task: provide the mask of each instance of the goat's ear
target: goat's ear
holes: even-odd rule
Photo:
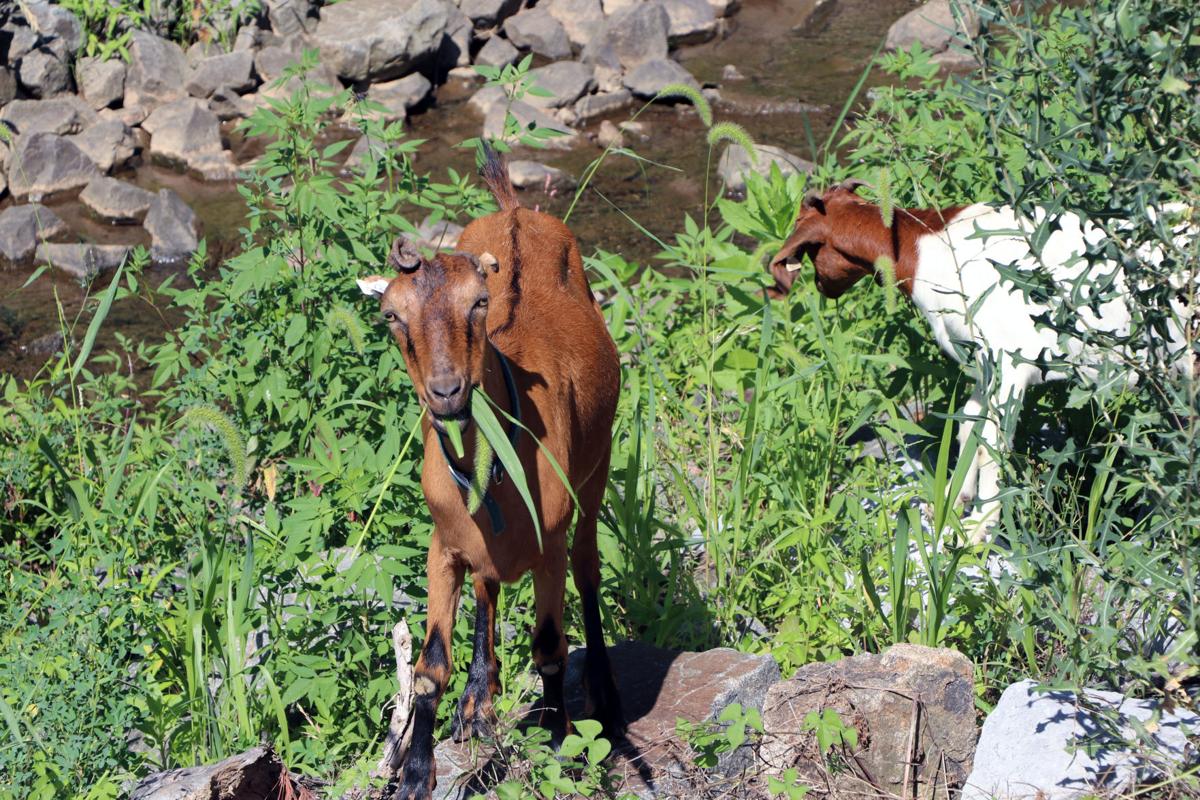
[[[359,288],[365,296],[375,298],[381,298],[385,293],[390,282],[390,279],[376,275],[373,275],[356,281]]]
[[[403,237],[398,236],[394,241],[388,257],[388,264],[399,272],[408,273],[415,271],[420,267],[422,259],[420,252],[414,244]]]
[[[813,208],[821,214],[826,214],[824,202],[820,194],[815,191],[810,191],[804,197],[802,204],[802,209]]]
[[[496,257],[489,252],[484,252],[478,259],[481,266],[494,272],[497,272],[499,268],[499,263]]]

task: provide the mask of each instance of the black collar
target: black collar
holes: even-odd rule
[[[520,431],[521,414],[519,397],[509,361],[503,353],[492,344],[492,348],[498,357],[508,394],[514,422],[510,425],[508,432],[509,441],[515,450]],[[446,435],[438,429],[438,441],[452,477],[457,485],[469,495],[472,490],[472,476],[455,465],[446,442]],[[488,513],[494,535],[500,534],[504,529],[504,519],[498,504],[488,488],[484,487],[482,502]],[[499,483],[503,476],[503,465],[493,452],[491,465],[489,471],[491,478],[488,484]],[[477,431],[477,437],[483,432]]]

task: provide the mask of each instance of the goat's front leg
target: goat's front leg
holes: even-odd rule
[[[499,666],[495,651],[495,629],[499,582],[474,575],[476,606],[473,641],[473,655],[468,674],[468,680],[452,722],[452,738],[460,742],[471,736],[478,738],[490,736],[494,719],[493,698],[499,691]]]
[[[964,530],[972,544],[980,544],[987,539],[992,528],[998,523],[1000,512],[1000,465],[996,459],[1002,452],[1006,452],[1010,445],[1009,436],[1021,414],[1024,392],[1031,382],[1034,374],[1026,367],[1014,367],[1011,374],[1001,382],[995,407],[989,409],[981,427],[980,444],[976,458],[978,466],[978,486],[979,508],[964,521]]]
[[[402,780],[393,800],[428,800],[436,784],[436,766],[433,752],[437,707],[451,675],[452,663],[452,631],[465,570],[447,551],[435,529],[427,558],[428,602],[425,643],[414,670],[414,702],[411,746],[404,765]]]
[[[540,727],[550,731],[552,744],[556,749],[570,730],[570,723],[565,706],[564,691],[567,645],[562,622],[566,572],[566,554],[561,549],[558,553],[547,552],[541,565],[534,570],[536,624],[532,646],[534,663],[542,679],[543,693],[540,709]]]
[[[970,465],[967,470],[957,498],[958,507],[963,508],[970,504],[976,495],[980,465],[981,448],[967,449],[983,409],[983,404],[977,387],[962,407],[961,415],[965,418],[959,423],[958,438],[958,459],[970,459]]]

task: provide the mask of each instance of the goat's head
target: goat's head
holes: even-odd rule
[[[771,292],[772,296],[780,297],[788,293],[806,257],[814,264],[817,289],[827,297],[838,298],[861,279],[872,272],[871,266],[848,256],[843,240],[856,234],[852,221],[856,215],[841,214],[850,206],[860,207],[863,203],[854,192],[864,183],[854,180],[849,180],[821,195],[811,192],[805,196],[792,233],[770,263],[770,270],[776,282]]]
[[[496,269],[496,259],[487,253],[479,257],[464,252],[440,253],[430,259],[424,258],[412,243],[397,237],[387,260],[397,273],[394,277],[372,276],[357,281],[364,295],[379,298],[381,313],[401,351],[418,397],[431,412],[435,426],[441,428],[446,419],[469,421],[469,405],[472,389],[483,381],[487,341],[488,294],[484,271]]]

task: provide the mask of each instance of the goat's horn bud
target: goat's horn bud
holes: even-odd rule
[[[412,272],[419,268],[421,261],[421,254],[413,244],[403,237],[397,237],[394,241],[388,259],[392,267],[400,272]]]
[[[846,180],[839,184],[838,189],[852,192],[856,192],[858,188],[865,186],[869,187],[870,185],[865,181],[858,179],[851,178]]]
[[[482,267],[492,270],[493,272],[497,271],[499,266],[497,258],[489,252],[485,252],[479,256],[479,261]]]

